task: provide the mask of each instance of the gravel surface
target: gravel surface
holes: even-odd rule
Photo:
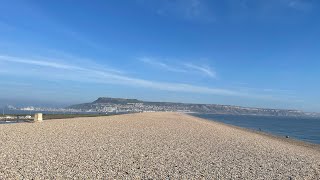
[[[105,117],[81,118],[43,121],[43,123],[0,124],[0,179],[151,179],[289,179],[320,179],[320,151],[318,146],[309,146],[302,143],[295,143],[229,126],[177,113],[143,113]]]

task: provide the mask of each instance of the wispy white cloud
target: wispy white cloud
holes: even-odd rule
[[[144,58],[137,58],[141,61],[147,64],[163,69],[167,71],[176,72],[187,73],[198,74],[202,74],[211,78],[215,78],[217,77],[216,72],[211,69],[208,65],[198,65],[191,63],[179,63],[176,65],[175,66],[156,59],[154,58],[146,57],[142,57]]]
[[[47,69],[42,73],[52,77],[53,78],[59,78],[62,80],[69,80],[82,81],[94,83],[111,84],[119,84],[129,86],[141,87],[154,89],[167,91],[209,94],[227,96],[233,96],[253,98],[268,99],[270,100],[275,97],[268,95],[258,95],[220,88],[216,88],[200,86],[193,85],[189,84],[179,83],[161,82],[136,78],[129,76],[118,74],[112,72],[93,69],[76,65],[64,64],[55,62],[51,62],[40,60],[33,60],[35,59],[17,57],[13,56],[1,55],[0,57],[0,61],[4,61],[8,63],[13,63],[12,66],[15,64],[24,64],[37,67],[44,67],[52,69],[49,73]],[[28,75],[40,77],[39,74],[31,74],[34,72],[27,71],[22,72],[16,72],[17,75],[23,76],[23,73],[32,73]],[[62,74],[54,70],[62,70],[66,72]],[[41,73],[41,72],[37,71],[36,73]]]
[[[240,86],[236,86],[232,88],[235,89],[237,89],[242,92],[245,92],[264,93],[272,94],[285,95],[288,97],[296,97],[296,95],[297,95],[295,91],[287,89],[268,88],[255,88],[248,86],[250,84],[244,84]]]
[[[64,64],[64,60],[68,60],[67,62],[70,64],[82,64],[82,66],[87,67],[89,66],[93,69],[101,69],[120,74],[125,74],[125,71],[103,64],[103,65],[97,62],[100,61],[107,62],[111,62],[111,61],[105,58],[94,59],[77,56],[68,52],[63,51],[51,48],[41,47],[32,47],[24,48],[28,46],[28,43],[4,42],[0,42],[0,52],[0,56],[5,57],[5,55],[1,55],[2,54],[12,54],[19,51],[19,55],[24,56],[28,56],[31,61],[29,62],[35,61],[41,59],[44,61],[49,62],[54,62],[58,64]],[[37,55],[32,55],[32,53],[30,57],[30,52],[38,52]],[[5,59],[8,60],[6,61],[11,60],[9,56]],[[16,51],[8,51],[8,49],[11,49]],[[32,63],[36,63],[38,62],[34,62]],[[3,49],[4,51],[1,50]]]
[[[75,55],[63,51],[52,49],[44,49],[42,50],[51,55],[49,56],[53,58],[48,58],[44,56],[37,56],[37,59],[41,59],[43,60],[50,61],[54,60],[55,62],[59,62],[59,58],[60,59],[64,60],[67,59],[69,63],[78,64],[82,64],[83,67],[91,67],[91,69],[95,69],[100,70],[111,72],[119,74],[125,74],[126,72],[124,71],[110,66],[104,65],[97,63],[97,59],[93,59],[75,56]],[[98,60],[106,62],[109,61],[106,59],[98,59]]]
[[[286,2],[288,6],[289,7],[294,9],[303,11],[307,11],[311,9],[312,9],[313,4],[312,1],[308,0],[287,0],[287,2]]]
[[[0,8],[6,9],[8,13],[4,13],[4,18],[9,19],[14,16],[16,12],[19,12],[19,16],[22,21],[30,22],[26,27],[25,23],[15,23],[14,28],[12,25],[0,20],[0,30],[5,28],[9,30],[14,29],[18,31],[22,34],[31,30],[36,31],[42,32],[43,31],[42,27],[47,27],[45,28],[50,29],[44,33],[38,33],[38,36],[49,36],[54,33],[56,38],[68,39],[72,42],[76,43],[90,49],[95,50],[102,52],[109,51],[111,47],[107,47],[104,43],[100,42],[99,39],[95,39],[91,36],[79,30],[80,28],[75,27],[71,27],[63,23],[57,19],[53,16],[47,13],[47,11],[37,3],[34,2],[14,1],[9,3],[2,3],[3,7]]]
[[[196,21],[210,23],[215,21],[215,17],[212,12],[208,9],[208,5],[206,1],[207,0],[176,0],[172,1],[168,0],[156,0],[152,1],[144,0],[138,0],[139,3],[142,4],[146,6],[157,13],[158,15],[162,16],[173,17],[191,21]]]
[[[155,11],[158,15],[166,17],[182,19],[190,21],[202,22],[211,23],[226,18],[226,17],[234,19],[242,19],[252,15],[265,18],[275,14],[276,11],[279,15],[284,16],[283,11],[289,8],[292,9],[303,12],[306,12],[312,10],[315,4],[313,0],[227,0],[223,1],[228,9],[226,14],[222,16],[217,10],[217,7],[221,7],[221,2],[216,1],[204,0],[151,0],[137,0],[138,2],[146,7],[152,11]]]
[[[196,65],[189,63],[188,63],[184,65],[186,66],[186,67],[191,69],[194,70],[198,71],[212,78],[216,78],[217,77],[216,72],[212,70],[209,66],[202,66]]]
[[[291,16],[293,15],[287,12],[288,9],[297,11],[298,12],[308,12],[312,10],[316,5],[318,1],[308,0],[226,0],[228,9],[230,9],[227,17],[231,18],[234,20],[243,20],[248,18],[252,16],[259,19],[261,21],[270,19],[274,21],[279,20],[283,21],[284,17],[286,21],[292,18],[295,22],[297,19]],[[295,14],[299,16],[299,13]]]
[[[283,89],[276,89],[267,88],[263,89],[263,91],[268,92],[273,92],[280,93],[278,92],[283,93],[289,94],[293,94],[295,93],[291,90]]]
[[[14,57],[12,56],[0,55],[0,59],[1,61],[5,61],[19,63],[34,65],[41,66],[49,67],[54,68],[60,69],[73,70],[82,70],[84,69],[76,66],[73,66],[64,64],[47,61],[42,61],[30,59],[26,59]]]
[[[143,57],[141,58],[137,58],[141,61],[145,63],[156,67],[159,68],[166,69],[164,70],[175,72],[186,72],[186,70],[180,68],[174,67],[168,64],[154,59],[154,58],[147,57]]]

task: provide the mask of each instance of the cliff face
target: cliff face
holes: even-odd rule
[[[103,111],[107,108],[112,108],[120,111],[124,110],[128,112],[156,111],[181,111],[190,112],[205,113],[228,114],[256,115],[277,116],[307,116],[308,114],[301,111],[294,110],[274,109],[256,108],[252,108],[236,106],[225,105],[211,104],[191,104],[183,103],[161,102],[148,102],[135,99],[112,98],[108,97],[101,97],[91,103],[87,103],[70,106],[66,108],[75,109],[89,111]]]

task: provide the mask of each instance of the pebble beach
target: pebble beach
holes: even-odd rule
[[[98,117],[90,117],[54,120],[49,120],[37,123],[0,124],[0,179],[289,179],[306,179],[315,180],[320,179],[320,150],[319,145],[314,145],[282,139],[223,124],[194,117],[180,113],[141,113],[133,114]]]

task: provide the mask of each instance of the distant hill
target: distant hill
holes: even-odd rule
[[[96,100],[90,103],[79,104],[66,107],[69,109],[74,109],[86,111],[92,111],[105,112],[109,111],[130,112],[156,111],[178,111],[189,112],[204,113],[227,114],[255,115],[278,116],[313,116],[314,114],[309,113],[305,113],[301,111],[297,110],[271,109],[261,108],[255,108],[236,106],[227,105],[209,104],[196,104],[184,103],[162,102],[151,102],[143,101],[135,99],[113,98],[109,97],[101,97]]]
[[[91,103],[107,103],[120,104],[135,103],[143,103],[143,101],[140,101],[136,99],[132,99],[116,98],[105,97],[101,97],[99,98],[93,102]]]

